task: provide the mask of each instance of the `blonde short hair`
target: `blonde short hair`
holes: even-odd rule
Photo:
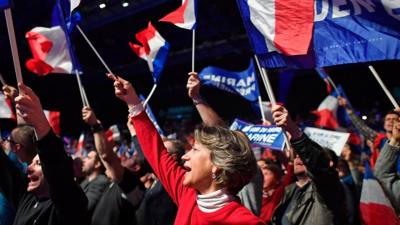
[[[232,131],[227,128],[218,126],[214,127],[203,125],[195,131],[195,140],[207,148],[210,152],[210,157],[213,164],[220,169],[216,172],[216,178],[215,178],[217,185],[228,190],[231,194],[236,195],[252,178],[256,172],[257,165],[255,157],[249,143],[249,140],[245,134],[237,131]]]

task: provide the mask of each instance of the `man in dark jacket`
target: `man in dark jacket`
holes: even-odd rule
[[[275,123],[291,134],[291,142],[296,154],[294,161],[294,172],[299,181],[290,185],[286,188],[284,196],[281,202],[277,207],[273,215],[272,224],[293,225],[291,224],[318,225],[340,225],[347,224],[345,213],[345,199],[343,190],[336,170],[329,165],[329,158],[326,152],[317,144],[304,135],[294,123],[291,119],[287,110],[282,106],[275,105],[272,110]]]
[[[103,174],[105,170],[104,167],[96,150],[91,150],[88,154],[83,160],[82,172],[86,175],[85,179],[80,185],[84,191],[88,200],[88,210],[90,215],[92,215],[98,203],[109,184],[109,181],[105,175]]]
[[[15,221],[13,225],[75,225],[88,224],[89,220],[87,214],[87,199],[83,191],[74,180],[72,163],[72,159],[68,157],[64,149],[62,141],[53,133],[43,111],[39,99],[31,89],[23,84],[18,84],[24,95],[20,95],[15,99],[17,112],[24,120],[34,128],[37,142],[37,151],[38,155],[33,159],[27,170],[28,180],[28,185],[26,193],[20,199]]]
[[[392,203],[396,210],[398,215],[400,215],[400,177],[397,171],[399,161],[398,159],[400,155],[400,119],[398,118],[395,122],[393,126],[392,135],[388,142],[384,146],[379,156],[376,164],[374,173],[376,177],[380,182],[388,195]]]

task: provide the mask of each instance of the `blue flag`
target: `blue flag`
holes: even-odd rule
[[[203,85],[212,86],[226,91],[240,95],[246,99],[250,101],[257,101],[259,94],[258,84],[254,68],[254,65],[252,59],[249,66],[245,71],[237,72],[229,71],[215,67],[210,66],[205,68],[200,72],[199,77]]]
[[[52,17],[52,26],[59,26],[64,30],[66,38],[67,45],[71,58],[71,60],[73,64],[73,70],[78,69],[81,74],[82,69],[78,61],[78,59],[73,49],[70,34],[77,23],[81,20],[81,16],[78,12],[74,12],[71,16],[69,12],[70,8],[70,4],[69,1],[63,0],[57,0],[53,8]]]
[[[0,0],[0,9],[6,9],[11,7],[11,1],[9,0]]]
[[[284,133],[280,127],[273,126],[253,125],[245,122],[238,119],[235,119],[230,128],[232,130],[239,130],[246,134],[250,140],[251,144],[266,148],[269,148],[277,150],[284,150],[285,140]]]
[[[276,51],[269,52],[264,37],[261,33],[251,21],[251,9],[249,11],[248,0],[237,0],[250,41],[255,52],[259,57],[263,67],[272,68],[282,67],[301,68],[313,68],[344,64],[383,60],[389,60],[400,59],[400,34],[399,30],[400,14],[400,5],[399,1],[391,1],[387,0],[381,1],[374,0],[352,1],[315,0],[314,25],[312,36],[312,43],[306,55],[290,56],[286,56]]]
[[[146,106],[146,112],[149,118],[152,122],[155,127],[160,135],[162,136],[166,136],[162,129],[161,128],[158,124],[158,123],[148,103]],[[143,95],[141,95],[139,96],[142,101],[145,101],[145,99]]]

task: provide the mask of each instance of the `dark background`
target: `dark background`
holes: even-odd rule
[[[81,26],[98,50],[113,72],[131,81],[139,93],[148,95],[153,83],[145,61],[136,57],[129,47],[128,42],[134,40],[134,34],[146,27],[149,20],[171,45],[170,54],[159,85],[150,104],[160,123],[164,124],[167,117],[193,116],[194,121],[199,121],[198,114],[190,112],[192,104],[186,93],[187,72],[191,70],[191,31],[178,28],[171,24],[156,22],[163,16],[177,8],[181,4],[181,0],[129,0],[129,7],[123,8],[121,0],[83,0],[79,9],[83,17]],[[28,44],[24,37],[25,33],[36,26],[50,26],[50,18],[53,0],[14,0],[13,16],[25,83],[33,88],[40,98],[45,109],[61,111],[61,128],[64,135],[78,136],[83,126],[80,115],[81,103],[75,75],[51,74],[42,78],[27,71],[23,63],[31,56]],[[196,71],[210,65],[217,66],[230,70],[242,70],[247,68],[252,52],[235,1],[231,0],[200,0],[198,7],[198,26],[196,36]],[[75,31],[71,38],[84,73],[81,77],[87,93],[91,106],[105,126],[126,122],[127,108],[114,96],[112,82],[105,77],[105,69],[80,35]],[[368,69],[367,64],[354,64],[326,68],[335,82],[342,85],[353,106],[363,114],[369,115],[376,112],[385,112],[391,108],[391,104]],[[282,77],[287,75],[287,71],[271,70],[269,73],[274,91],[279,101],[284,101],[294,117],[309,118],[309,112],[317,108],[319,104],[327,95],[325,84],[313,70],[302,70],[294,71],[294,80],[285,100],[278,96],[282,96],[279,84]],[[256,121],[259,117],[249,103],[240,97],[214,89],[203,87],[202,93],[219,114],[228,120],[232,120],[236,117]],[[15,85],[14,71],[4,16],[0,15],[0,71],[10,85]],[[395,95],[399,96],[399,71],[400,61],[372,62],[384,82]],[[9,121],[1,120],[0,129],[6,129],[12,125]],[[268,98],[259,78],[260,88],[264,101]],[[108,6],[102,10],[97,6],[104,1]]]

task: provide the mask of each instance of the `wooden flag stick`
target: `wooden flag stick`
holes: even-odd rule
[[[86,107],[84,106],[88,106],[88,104],[86,103],[83,91],[83,87],[81,82],[79,73],[78,69],[75,69],[75,74],[77,79],[79,91],[80,91],[80,94],[83,106]]]
[[[20,63],[17,45],[16,40],[15,33],[12,16],[11,9],[5,9],[4,12],[5,14],[7,27],[10,44],[11,47],[13,60],[16,78],[18,83],[23,83],[23,81]]]
[[[263,123],[266,122],[265,114],[264,109],[262,105],[262,99],[260,95],[259,94],[258,98],[260,109],[261,114]]]
[[[4,79],[4,78],[0,72],[0,81],[2,85],[2,86],[6,86],[7,84],[5,80]]]
[[[196,35],[195,36],[196,33],[194,28],[192,31],[192,72],[195,72],[195,37]]]
[[[96,49],[90,41],[83,31],[80,27],[79,25],[76,25],[77,28],[83,37],[89,45],[98,58],[101,62],[108,72],[108,73],[113,74],[113,72],[111,70],[100,55]]]
[[[154,93],[156,89],[157,85],[156,82],[153,86],[151,91],[146,99],[143,104],[144,108],[145,107],[150,99]]]
[[[267,72],[265,69],[266,68],[261,67],[257,55],[255,55],[256,62],[261,75],[263,79],[264,84],[269,98],[272,105],[272,106],[276,105],[276,100],[271,86],[270,83]],[[288,151],[291,151],[291,145],[286,134],[286,131],[283,129],[282,128],[286,145]],[[291,154],[291,157],[293,157],[293,154]]]
[[[372,65],[369,65],[368,67],[376,79],[387,96],[391,102],[393,104],[394,108],[399,108],[399,106],[398,104],[390,92],[385,85],[381,79],[379,75]]]

